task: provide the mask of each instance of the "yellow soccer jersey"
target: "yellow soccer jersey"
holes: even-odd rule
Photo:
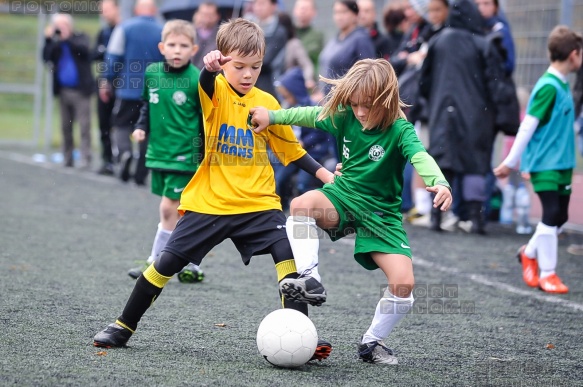
[[[232,88],[221,73],[215,78],[213,95],[211,99],[199,84],[199,93],[203,116],[205,139],[205,156],[198,170],[182,193],[179,211],[191,211],[215,215],[238,214],[277,209],[281,209],[280,199],[275,192],[275,182],[273,169],[269,161],[267,150],[268,145],[284,165],[294,161],[306,154],[305,150],[301,147],[290,126],[273,125],[257,135],[246,126],[250,108],[260,106],[277,110],[281,107],[273,96],[257,88],[252,88],[248,94],[241,96]]]

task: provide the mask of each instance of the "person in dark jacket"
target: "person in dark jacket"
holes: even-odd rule
[[[386,35],[381,32],[378,27],[377,22],[376,6],[374,0],[358,0],[359,15],[358,15],[359,25],[367,30],[371,40],[375,48],[376,56],[378,58],[383,58],[388,60],[391,52],[391,42]]]
[[[487,75],[487,61],[483,54],[487,43],[484,33],[483,20],[475,4],[469,0],[455,0],[451,5],[446,28],[431,40],[421,71],[420,92],[428,101],[428,112],[430,140],[429,152],[435,159],[447,178],[451,180],[454,176],[459,176],[462,186],[462,196],[466,204],[469,218],[472,222],[471,233],[484,233],[484,222],[482,214],[482,204],[486,197],[485,186],[485,177],[489,170],[494,136],[494,127],[493,104],[491,100],[491,84]],[[432,210],[432,224],[439,228],[440,216]]]
[[[78,120],[81,131],[81,150],[82,168],[89,168],[91,163],[91,146],[90,119],[91,115],[90,100],[94,87],[94,81],[91,70],[90,42],[88,35],[73,30],[73,20],[70,14],[55,14],[50,25],[45,30],[45,44],[43,50],[43,60],[51,65],[51,70],[53,77],[53,95],[59,96],[63,142],[62,147],[65,167],[74,167],[73,152],[74,148],[73,131],[73,120]]]
[[[104,175],[114,175],[113,157],[111,136],[112,122],[112,113],[115,100],[113,95],[109,100],[105,101],[97,97],[97,107],[100,137],[102,148],[102,165],[98,173]],[[97,62],[98,68],[102,68],[105,64],[105,54],[113,29],[120,21],[119,9],[115,0],[103,0],[101,4],[102,9],[101,16],[106,24],[98,33],[96,40],[96,44],[93,51],[92,59]],[[106,82],[106,79],[98,76],[97,79],[98,88],[100,82]]]
[[[165,60],[157,47],[161,39],[162,26],[156,21],[157,9],[155,0],[137,0],[134,9],[135,16],[116,26],[107,47],[105,59],[107,64],[104,74],[108,82],[100,86],[99,92],[102,99],[110,98],[114,92],[116,100],[113,112],[114,140],[120,160],[120,171],[119,176],[122,181],[126,182],[130,180],[133,155],[133,147],[130,137],[134,125],[138,120],[142,103],[143,83],[145,68],[151,63]],[[139,155],[133,178],[137,185],[144,187],[149,170],[145,167],[145,156],[147,145],[147,140],[139,143]]]
[[[266,43],[265,54],[261,68],[261,72],[257,80],[256,87],[276,97],[277,95],[274,86],[274,82],[284,71],[285,49],[287,41],[287,33],[283,25],[279,22],[278,11],[278,0],[253,0],[253,14],[249,15],[249,19],[259,25],[264,33]]]

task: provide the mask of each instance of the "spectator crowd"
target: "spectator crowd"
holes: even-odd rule
[[[432,206],[432,199],[421,178],[409,164],[405,167],[401,210],[404,219],[414,224],[425,225],[436,231],[459,229],[472,233],[485,234],[488,221],[514,222],[518,193],[530,183],[518,172],[511,173],[508,179],[497,179],[492,172],[496,135],[505,136],[503,156],[509,152],[521,118],[526,114],[528,91],[510,88],[507,96],[493,79],[512,79],[516,58],[511,28],[498,0],[387,0],[382,10],[374,0],[335,0],[330,14],[337,31],[330,39],[316,24],[316,15],[325,13],[316,0],[296,0],[289,10],[278,0],[253,0],[245,2],[238,14],[258,25],[265,35],[266,47],[257,87],[275,96],[283,107],[321,105],[329,98],[330,84],[318,78],[335,79],[341,77],[359,60],[370,58],[386,59],[398,75],[400,96],[407,105],[404,109],[408,120],[415,125],[417,134],[452,186],[454,200],[453,211],[443,214]],[[75,30],[73,16],[66,14],[55,14],[45,31],[46,41],[42,57],[52,68],[54,95],[59,98],[64,166],[91,170],[95,158],[92,152],[90,120],[93,109],[91,95],[96,94],[101,159],[96,172],[140,185],[148,184],[146,162],[147,139],[136,143],[131,137],[142,107],[144,72],[148,64],[164,60],[158,48],[163,20],[154,0],[136,0],[133,17],[121,21],[117,0],[102,0],[101,5],[102,28],[92,42],[86,34]],[[202,58],[217,47],[216,37],[220,22],[231,17],[230,11],[219,7],[212,1],[201,1],[192,16],[198,49],[190,62],[199,69],[204,66]],[[278,190],[285,211],[291,199],[321,185],[319,181],[294,166],[285,167],[271,157]],[[340,159],[332,136],[306,127],[294,127],[297,138],[312,157],[332,172]],[[583,127],[582,70],[578,70],[573,90],[577,127]],[[501,127],[498,105],[517,107],[510,113],[518,119],[513,131]],[[81,127],[80,161],[74,159],[73,125],[76,121]],[[581,128],[576,144],[583,154],[583,132]],[[516,232],[529,233],[532,229],[522,223]]]

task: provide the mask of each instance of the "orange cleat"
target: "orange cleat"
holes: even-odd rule
[[[522,265],[522,269],[523,279],[526,284],[531,287],[539,287],[538,264],[536,259],[528,257],[524,252],[526,245],[523,245],[519,250],[517,254],[517,258]]]
[[[539,279],[539,288],[544,291],[549,293],[562,294],[568,293],[568,287],[562,283],[561,279],[555,274]]]

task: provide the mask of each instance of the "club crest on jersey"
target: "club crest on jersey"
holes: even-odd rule
[[[385,150],[379,145],[373,145],[369,150],[369,158],[373,161],[378,161],[384,156],[385,152]]]
[[[186,95],[183,91],[179,90],[174,92],[172,98],[175,103],[180,106],[184,104],[187,100],[187,96]]]

